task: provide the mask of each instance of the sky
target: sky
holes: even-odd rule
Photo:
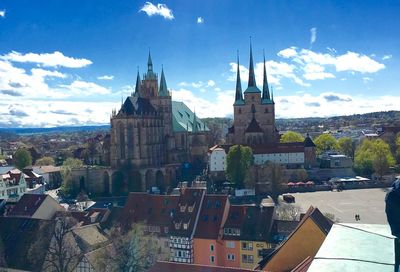
[[[101,0],[92,1],[72,0],[0,0],[0,127],[40,127],[108,124],[112,110],[120,108],[121,100],[133,92],[138,69],[141,75],[146,72],[147,58],[150,50],[155,72],[161,74],[162,66],[173,100],[184,102],[201,117],[232,117],[238,51],[243,91],[247,87],[249,56],[249,42],[251,36],[258,88],[262,87],[263,51],[265,55],[269,83],[274,92],[277,118],[312,117],[323,117],[400,109],[399,81],[400,77],[400,1],[384,1],[358,0],[351,1],[331,0],[307,1],[261,0],[257,1],[199,0],[155,1],[121,0],[117,1]]]

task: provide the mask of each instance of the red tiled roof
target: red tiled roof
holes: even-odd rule
[[[271,144],[254,145],[250,147],[253,149],[253,154],[258,154],[279,153],[289,153],[300,152],[304,152],[304,143],[302,142],[295,142],[291,143],[280,143],[271,145]]]
[[[34,214],[44,201],[47,197],[52,197],[47,195],[31,194],[24,194],[11,211],[8,215],[8,216],[29,217],[33,216]]]
[[[130,193],[127,200],[120,217],[120,222],[124,227],[129,228],[133,223],[140,222],[144,222],[148,225],[159,226],[162,234],[164,231],[160,228],[165,227],[169,227],[171,223],[172,217],[171,215],[176,212],[179,196],[173,195],[152,195],[145,193]]]
[[[212,239],[218,239],[219,234],[221,233],[222,223],[225,208],[227,204],[228,199],[227,195],[206,195],[204,198],[195,234],[195,238]]]
[[[201,202],[205,193],[205,189],[197,188],[185,188],[184,190],[183,188],[179,197],[178,204],[176,208],[176,212],[173,217],[170,226],[171,234],[179,236],[183,236],[188,237],[192,234],[195,227],[197,217],[201,204]],[[193,207],[193,210],[189,211],[190,207]],[[175,228],[177,224],[179,228]],[[186,228],[184,227],[187,223]],[[182,212],[181,208],[184,210]]]
[[[162,262],[158,261],[156,264],[151,267],[148,271],[151,272],[161,272],[159,271],[166,272],[211,272],[240,272],[255,271],[241,268],[235,268],[225,267],[211,266],[195,264],[188,264],[169,262]]]

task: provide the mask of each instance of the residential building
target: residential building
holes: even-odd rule
[[[194,237],[194,264],[225,266],[225,256],[222,254],[224,246],[224,242],[222,241],[223,235],[223,229],[222,227],[228,215],[229,207],[228,195],[205,195]]]
[[[205,194],[205,189],[197,188],[181,188],[178,202],[176,212],[173,217],[170,226],[170,261],[186,263],[194,263],[194,236],[199,219],[199,217]]]
[[[198,264],[177,263],[173,262],[156,262],[149,270],[149,272],[160,272],[158,271],[167,272],[175,272],[179,271],[192,272],[246,272],[253,271],[255,270],[250,270],[230,267],[214,266]]]
[[[62,177],[61,176],[60,167],[50,165],[48,166],[33,166],[33,171],[39,174],[43,177],[43,180],[48,188],[51,189],[57,188],[61,186]]]
[[[13,217],[21,217],[39,219],[53,219],[56,212],[65,211],[65,209],[54,199],[50,195],[28,194],[24,194],[12,209],[6,216]]]
[[[289,271],[293,269],[306,259],[308,257],[313,258],[316,254],[324,241],[333,223],[328,219],[316,208],[310,207],[299,223],[297,227],[286,240],[282,243],[270,254],[262,259],[257,267],[259,269],[263,271]]]
[[[9,200],[10,201],[18,201],[18,200],[27,190],[27,186],[28,188],[25,178],[25,176],[20,170],[16,169],[12,169],[5,173],[1,174],[0,175],[0,198]]]
[[[145,234],[155,235],[158,239],[159,252],[158,257],[159,260],[170,260],[170,234],[171,222],[176,212],[179,196],[177,195],[153,195],[145,193],[130,193],[123,209],[122,213],[119,217],[119,221],[121,225],[125,230],[129,230],[134,224],[143,224]]]
[[[5,256],[0,256],[0,271],[41,271],[41,265],[45,259],[46,249],[50,243],[52,230],[54,229],[55,223],[53,220],[45,220],[21,217],[0,217],[0,242]],[[33,259],[31,247],[38,242],[38,237],[40,237],[40,244],[44,247],[40,250],[34,251],[34,257]],[[4,257],[4,262],[2,262],[2,257]]]

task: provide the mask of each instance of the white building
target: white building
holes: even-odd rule
[[[27,190],[27,186],[24,175],[22,172],[17,169],[15,169],[3,174],[0,174],[0,199],[3,199],[17,201]]]
[[[209,158],[209,171],[212,172],[224,172],[226,168],[226,153],[224,149],[216,145],[216,146],[213,147],[209,149],[209,154],[208,152]]]

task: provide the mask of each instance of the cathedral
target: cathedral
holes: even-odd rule
[[[146,73],[141,78],[138,71],[136,82],[135,91],[123,102],[119,111],[113,110],[111,116],[110,149],[109,154],[111,168],[115,170],[113,175],[119,175],[119,178],[114,177],[112,182],[113,194],[119,194],[123,191],[143,191],[156,187],[162,191],[171,189],[178,178],[181,165],[201,163],[205,161],[206,156],[209,145],[209,128],[182,102],[173,101],[171,93],[168,89],[163,67],[160,80],[158,80],[158,74],[154,72],[150,53],[149,53]],[[114,179],[120,179],[119,183],[114,184]]]
[[[234,109],[234,117],[233,126],[228,130],[227,141],[230,144],[243,144],[250,145],[273,144],[279,142],[279,134],[275,126],[275,103],[273,98],[273,94],[269,89],[265,64],[265,55],[264,58],[263,83],[262,91],[257,87],[254,69],[252,47],[250,43],[250,57],[248,81],[248,85],[245,91],[242,94],[242,90],[239,67],[239,56],[237,62],[237,74],[235,100],[233,105]]]

